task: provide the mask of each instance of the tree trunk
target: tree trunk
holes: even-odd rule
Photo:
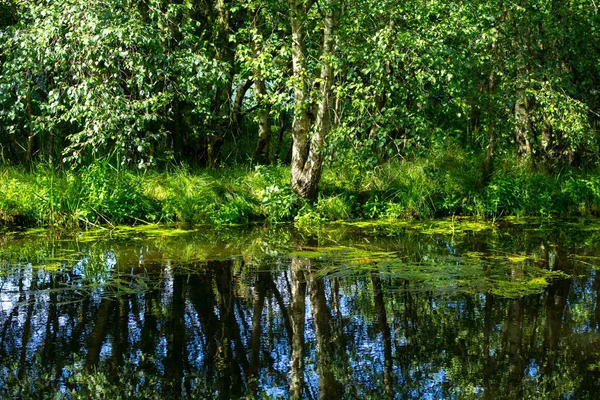
[[[270,124],[269,119],[270,107],[265,100],[266,92],[266,86],[263,80],[257,80],[254,88],[255,90],[255,96],[261,105],[259,108],[259,124],[258,139],[254,157],[257,163],[264,164],[269,164],[270,160],[269,152],[270,132]]]
[[[205,348],[203,352],[205,359],[207,381],[207,385],[219,386],[222,381],[218,376],[217,372],[224,364],[223,360],[220,356],[219,339],[222,335],[222,326],[216,314],[216,309],[218,304],[215,291],[214,276],[210,273],[191,275],[189,282],[190,287],[194,287],[194,290],[189,291],[190,300],[194,308],[201,327],[202,333],[206,339]]]
[[[509,365],[508,378],[508,394],[509,398],[521,398],[523,389],[522,385],[524,369],[523,358],[521,352],[522,348],[523,328],[523,299],[515,299],[510,301],[508,312],[507,329],[507,349]]]
[[[543,154],[544,158],[547,163],[552,160],[552,150],[553,140],[552,142],[553,131],[552,124],[549,118],[544,118],[544,126],[542,132],[542,137],[541,142]]]
[[[216,167],[221,162],[222,154],[222,148],[226,134],[231,127],[232,117],[231,113],[232,107],[232,99],[234,74],[235,44],[230,43],[230,33],[234,30],[230,21],[230,1],[224,0],[217,0],[214,5],[215,17],[214,23],[216,27],[215,35],[216,57],[226,69],[226,77],[224,82],[220,83],[216,90],[216,94],[213,100],[211,110],[214,116],[213,124],[213,131],[208,141],[207,152],[207,164],[211,167]]]
[[[21,342],[21,347],[18,376],[20,380],[24,379],[26,375],[27,359],[27,347],[32,335],[32,318],[34,310],[35,300],[36,283],[35,282],[30,285],[30,293],[28,297],[28,303],[29,301]]]
[[[37,136],[33,127],[33,115],[32,96],[33,90],[31,90],[28,95],[26,100],[27,104],[26,103],[29,125],[29,133],[27,145],[26,162],[30,166],[35,156],[37,152]]]
[[[222,148],[226,134],[230,126],[230,101],[232,90],[231,80],[217,90],[217,94],[213,104],[213,112],[216,118],[213,124],[213,130],[212,134],[209,138],[207,148],[207,163],[209,167],[216,167],[221,163],[222,155]]]
[[[378,130],[380,127],[378,122],[374,122],[369,131],[369,135],[368,137],[371,142],[371,150],[379,162],[381,162],[382,158],[378,144],[379,138]],[[381,113],[386,103],[386,94],[384,93],[380,95],[379,94],[376,106],[376,110],[374,118],[380,118]],[[384,82],[381,83],[385,84]]]
[[[497,142],[496,121],[496,117],[493,106],[492,97],[496,87],[496,74],[492,71],[489,76],[488,87],[488,114],[489,120],[488,131],[489,143],[484,164],[484,185],[487,185],[491,180],[493,172],[494,160],[496,150]],[[495,43],[492,49],[495,50]]]
[[[186,304],[185,299],[185,281],[183,275],[177,275],[173,277],[172,286],[172,298],[170,306],[170,312],[165,324],[166,332],[166,346],[167,354],[164,362],[165,366],[165,375],[166,381],[162,387],[164,395],[175,395],[177,399],[182,396],[181,389],[181,381],[183,377],[183,368],[186,357],[186,328],[184,320]]]
[[[533,152],[532,135],[530,115],[531,108],[526,90],[529,85],[529,75],[532,71],[531,60],[532,56],[530,52],[532,41],[531,37],[532,33],[529,27],[529,22],[526,16],[521,17],[511,12],[514,32],[515,37],[513,41],[515,55],[516,57],[515,63],[516,71],[515,77],[516,87],[514,111],[515,124],[514,129],[516,149],[518,158],[522,161],[530,158]],[[518,8],[522,7],[526,8],[526,0],[520,0],[519,2],[512,5]]]
[[[233,111],[233,121],[236,135],[240,136],[242,132],[242,127],[241,123],[245,113],[242,110],[243,101],[247,92],[254,83],[253,79],[247,79],[245,83],[238,88],[236,94]]]
[[[486,293],[485,297],[484,316],[484,328],[483,351],[484,365],[483,374],[484,400],[493,399],[494,394],[491,387],[490,376],[493,370],[491,363],[490,346],[490,338],[493,331],[493,325],[492,316],[494,296],[490,293]]]
[[[520,160],[524,160],[530,156],[532,152],[532,149],[529,134],[529,118],[527,106],[527,100],[523,89],[519,89],[517,93],[517,101],[515,104],[515,138],[517,149],[517,154]]]
[[[222,372],[225,383],[223,386],[223,398],[240,398],[245,390],[244,385],[243,373],[246,373],[249,369],[249,363],[247,359],[247,352],[241,338],[240,327],[236,319],[235,312],[236,298],[234,292],[234,284],[232,268],[232,261],[228,260],[223,262],[218,261],[212,262],[217,267],[216,278],[216,285],[219,297],[219,302],[218,300],[220,321],[222,328],[222,334],[220,337],[220,348],[223,359],[223,366],[225,367]]]
[[[294,191],[303,198],[311,200],[316,197],[318,184],[320,180],[322,172],[323,157],[322,152],[326,138],[331,128],[331,117],[330,113],[332,98],[333,66],[330,60],[334,52],[335,44],[334,31],[336,27],[338,14],[333,0],[329,1],[324,21],[321,57],[320,94],[318,102],[316,119],[313,127],[309,115],[312,108],[309,102],[309,86],[306,76],[306,46],[304,42],[304,29],[301,19],[303,14],[307,12],[301,5],[300,0],[289,0],[292,32],[292,54],[293,74],[296,81],[294,89],[294,119],[292,125],[292,135],[293,141],[291,171],[291,185]]]
[[[285,132],[286,125],[287,115],[285,111],[280,111],[279,116],[279,122],[278,139],[274,153],[275,155],[275,161],[278,161],[282,159],[281,154],[281,152],[282,144]],[[284,160],[287,157],[283,157]]]
[[[269,119],[270,109],[270,105],[267,98],[267,89],[259,60],[260,60],[262,49],[262,36],[260,33],[260,9],[258,9],[255,14],[252,20],[253,32],[252,37],[253,56],[254,60],[253,71],[255,81],[254,92],[258,106],[259,125],[258,138],[254,156],[255,161],[260,164],[268,164],[270,160],[269,155],[270,127]]]

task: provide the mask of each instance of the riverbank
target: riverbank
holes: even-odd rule
[[[58,227],[67,228],[77,225],[132,225],[177,222],[218,226],[239,224],[292,222],[310,224],[342,220],[431,218],[449,216],[475,216],[492,219],[511,215],[553,217],[598,216],[600,208],[600,172],[565,168],[553,172],[537,171],[531,167],[499,162],[490,178],[484,177],[481,160],[447,154],[442,156],[389,162],[367,173],[354,168],[327,168],[320,184],[320,196],[312,205],[297,197],[289,187],[289,168],[285,166],[238,167],[209,170],[181,168],[160,172],[144,172],[118,169],[106,162],[93,164],[74,171],[57,172],[43,166],[37,166],[29,170],[13,167],[0,167],[0,224],[30,227]]]

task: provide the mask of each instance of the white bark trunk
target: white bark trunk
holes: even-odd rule
[[[332,0],[328,5],[327,15],[324,20],[323,35],[323,45],[321,53],[320,92],[314,126],[311,127],[309,115],[311,107],[308,90],[309,86],[306,75],[306,61],[303,24],[300,18],[303,11],[298,0],[290,0],[290,14],[292,30],[292,50],[293,72],[295,80],[294,93],[294,118],[292,126],[293,144],[291,170],[292,175],[291,182],[292,187],[299,196],[308,199],[314,199],[317,193],[317,188],[322,172],[323,156],[322,152],[326,138],[331,128],[331,115],[333,72],[333,67],[331,59],[335,49],[335,40],[334,33],[337,23],[337,12]],[[312,136],[308,136],[312,130]]]

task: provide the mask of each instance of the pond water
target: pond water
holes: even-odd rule
[[[580,221],[502,223],[492,226],[469,221],[441,221],[416,224],[360,225],[329,225],[310,230],[287,227],[218,230],[154,227],[88,232],[61,238],[38,232],[0,234],[0,398],[283,398],[330,399],[598,398],[600,389],[600,226]]]

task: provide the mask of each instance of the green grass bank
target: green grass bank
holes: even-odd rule
[[[0,167],[0,224],[8,225],[70,228],[83,225],[109,225],[180,222],[185,223],[215,225],[292,222],[302,224],[341,220],[429,218],[457,215],[467,215],[493,219],[510,215],[551,217],[596,216],[600,213],[600,170],[585,171],[567,167],[546,171],[530,166],[498,161],[491,176],[483,177],[482,160],[458,153],[407,160],[391,161],[367,173],[354,167],[327,168],[321,181],[319,199],[311,205],[296,197],[289,187],[289,167],[283,166],[234,167],[214,170],[177,168],[161,172],[146,172],[117,169],[107,162],[100,162],[72,171],[57,172],[40,165],[28,170],[15,167]]]

